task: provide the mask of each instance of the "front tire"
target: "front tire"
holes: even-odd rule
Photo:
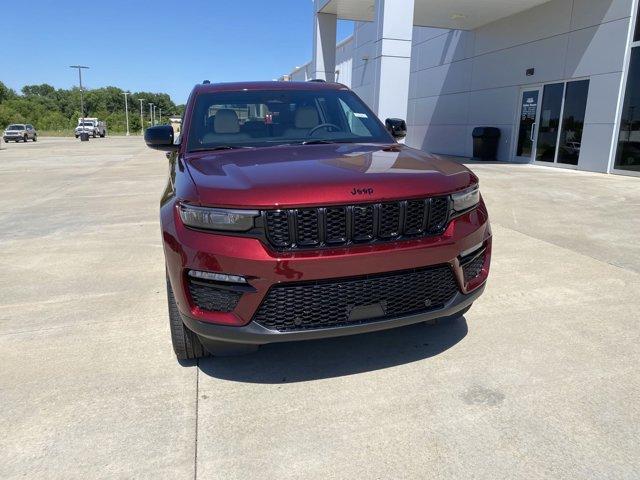
[[[34,135],[33,140],[33,142],[37,142],[37,135]]]
[[[171,336],[172,343],[174,351],[178,360],[190,360],[202,358],[208,356],[208,352],[204,348],[197,335],[185,327],[178,309],[169,279],[167,278],[167,286],[168,306]]]

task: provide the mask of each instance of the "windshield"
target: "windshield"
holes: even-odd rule
[[[7,128],[7,130],[24,130],[25,128],[25,126],[23,125],[9,125]]]
[[[84,126],[93,126],[93,123],[91,122],[85,122],[80,125]]]
[[[257,92],[243,91],[202,94],[197,97],[189,131],[188,146],[189,151],[203,150],[219,147],[251,147],[310,142],[329,142],[352,143],[361,142],[390,143],[394,141],[380,122],[356,95],[346,90],[292,91],[261,91]]]

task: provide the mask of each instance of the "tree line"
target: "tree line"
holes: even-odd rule
[[[57,89],[47,84],[23,86],[20,94],[0,82],[0,128],[4,129],[9,123],[30,123],[40,132],[54,132],[71,135],[77,123],[77,119],[82,116],[80,110],[80,90],[76,87],[69,89]],[[96,117],[106,122],[108,133],[126,133],[124,90],[116,87],[104,87],[95,89],[83,89],[85,117]],[[141,132],[140,105],[139,99],[144,99],[143,106],[145,128],[149,126],[150,118],[149,103],[156,105],[156,122],[160,121],[158,110],[162,109],[162,123],[168,122],[168,115],[182,115],[185,105],[175,105],[167,93],[133,92],[128,96],[129,128],[132,134]]]

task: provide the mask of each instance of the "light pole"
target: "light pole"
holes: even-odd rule
[[[84,133],[84,117],[85,117],[84,113],[83,96],[82,77],[81,73],[82,69],[89,69],[89,67],[87,66],[78,65],[74,65],[69,67],[70,68],[74,68],[78,70],[79,78],[80,99],[81,101],[81,134]]]
[[[141,135],[144,135],[144,123],[143,106],[143,102],[146,100],[144,99],[138,99],[140,103],[140,111],[141,131]]]
[[[149,103],[149,107],[150,117],[151,126],[153,126],[153,103]]]
[[[126,136],[130,136],[129,126],[128,111],[128,102],[127,97],[130,93],[128,90],[127,92],[123,92],[123,93],[125,100],[125,108],[126,128]]]

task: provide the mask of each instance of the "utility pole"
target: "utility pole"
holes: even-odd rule
[[[141,131],[141,135],[144,135],[144,123],[143,106],[143,102],[146,100],[144,99],[138,99],[140,103],[140,111]]]
[[[150,118],[151,126],[153,126],[153,103],[151,103],[147,104],[149,105]]]
[[[123,94],[125,98],[125,107],[126,127],[126,136],[130,136],[129,126],[128,111],[128,103],[127,96],[131,93],[128,91],[124,92],[123,93]]]
[[[82,76],[81,73],[82,69],[89,69],[89,67],[87,66],[78,65],[74,65],[69,67],[70,68],[74,68],[78,70],[79,78],[80,99],[81,101],[81,123],[82,127],[81,132],[82,134],[84,131],[84,120],[85,116],[84,112],[83,97]]]

